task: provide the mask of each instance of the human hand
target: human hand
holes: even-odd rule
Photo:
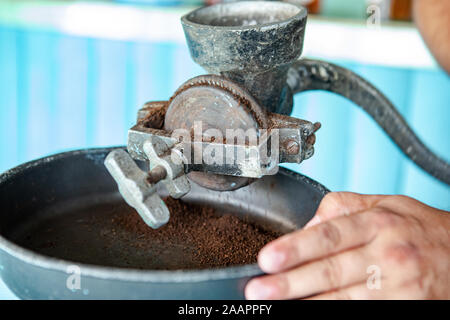
[[[252,280],[246,285],[245,294],[248,299],[295,299],[299,298],[320,299],[450,299],[450,214],[427,206],[416,200],[403,196],[363,195],[352,193],[328,193],[322,201],[314,217],[305,228],[286,235],[266,245],[261,251],[258,257],[258,263],[262,270],[269,274]]]

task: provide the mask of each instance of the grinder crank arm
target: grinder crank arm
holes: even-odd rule
[[[350,100],[367,112],[397,145],[405,155],[425,171],[450,186],[450,165],[445,161],[429,149],[417,136],[391,102],[376,88],[371,84],[353,72],[349,70],[328,62],[310,59],[302,59],[292,64],[288,72],[288,78],[287,82],[293,94],[311,90],[323,90],[332,92],[340,95]]]

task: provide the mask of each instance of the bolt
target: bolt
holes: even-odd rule
[[[304,128],[302,131],[302,135],[306,137],[309,136],[310,132],[307,128]]]
[[[294,155],[299,153],[300,147],[297,141],[293,140],[288,140],[286,144],[286,150],[288,154],[293,155]]]
[[[316,141],[316,137],[315,134],[311,134],[306,140],[306,143],[310,145],[314,145]]]
[[[314,122],[314,131],[312,132],[315,132],[321,128],[321,123],[320,122],[316,122],[315,124]]]
[[[166,178],[167,174],[167,173],[165,169],[163,166],[157,166],[148,173],[147,181],[151,184],[154,184]]]

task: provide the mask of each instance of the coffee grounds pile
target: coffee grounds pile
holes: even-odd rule
[[[164,200],[169,209],[171,216],[168,224],[156,230],[147,226],[136,212],[117,213],[112,217],[113,224],[117,226],[115,236],[125,233],[135,234],[136,240],[130,241],[130,245],[139,251],[151,251],[153,257],[164,260],[163,269],[197,269],[231,266],[255,263],[260,249],[270,241],[280,236],[278,233],[265,230],[253,224],[245,222],[233,215],[229,214],[219,215],[214,208],[186,203],[169,197]],[[159,267],[153,265],[154,269]]]
[[[71,209],[68,212],[46,216],[38,223],[29,224],[27,228],[19,230],[15,236],[11,235],[18,244],[45,255],[61,259],[88,264],[114,267],[153,270],[204,269],[255,263],[258,252],[265,244],[282,234],[266,230],[254,224],[246,222],[231,214],[218,212],[210,206],[189,204],[180,200],[168,198],[164,200],[170,210],[171,216],[168,224],[158,229],[148,227],[134,209],[129,206],[123,201],[102,203]]]

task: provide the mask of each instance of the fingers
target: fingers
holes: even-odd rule
[[[246,288],[246,297],[249,299],[290,299],[306,297],[344,287],[363,281],[367,278],[366,270],[369,258],[364,248],[357,248],[359,249],[350,250],[343,253],[312,262],[279,274],[264,276],[250,281]]]
[[[333,218],[344,215],[348,215],[369,209],[375,206],[377,202],[381,200],[384,196],[380,195],[365,195],[348,192],[333,192],[327,194],[322,200],[318,208],[314,217],[304,226],[307,228],[322,222],[327,221]]]
[[[321,294],[309,297],[305,300],[362,300],[377,299],[378,295],[378,291],[368,289],[366,282],[361,282],[361,283],[345,288],[335,290]]]
[[[345,250],[366,244],[372,240],[376,235],[377,231],[376,224],[371,223],[374,215],[369,211],[364,214],[341,217],[332,220],[315,226],[305,230],[300,230],[284,236],[266,245],[260,252],[258,258],[258,263],[261,269],[267,273],[275,273],[287,270],[295,266]]]

